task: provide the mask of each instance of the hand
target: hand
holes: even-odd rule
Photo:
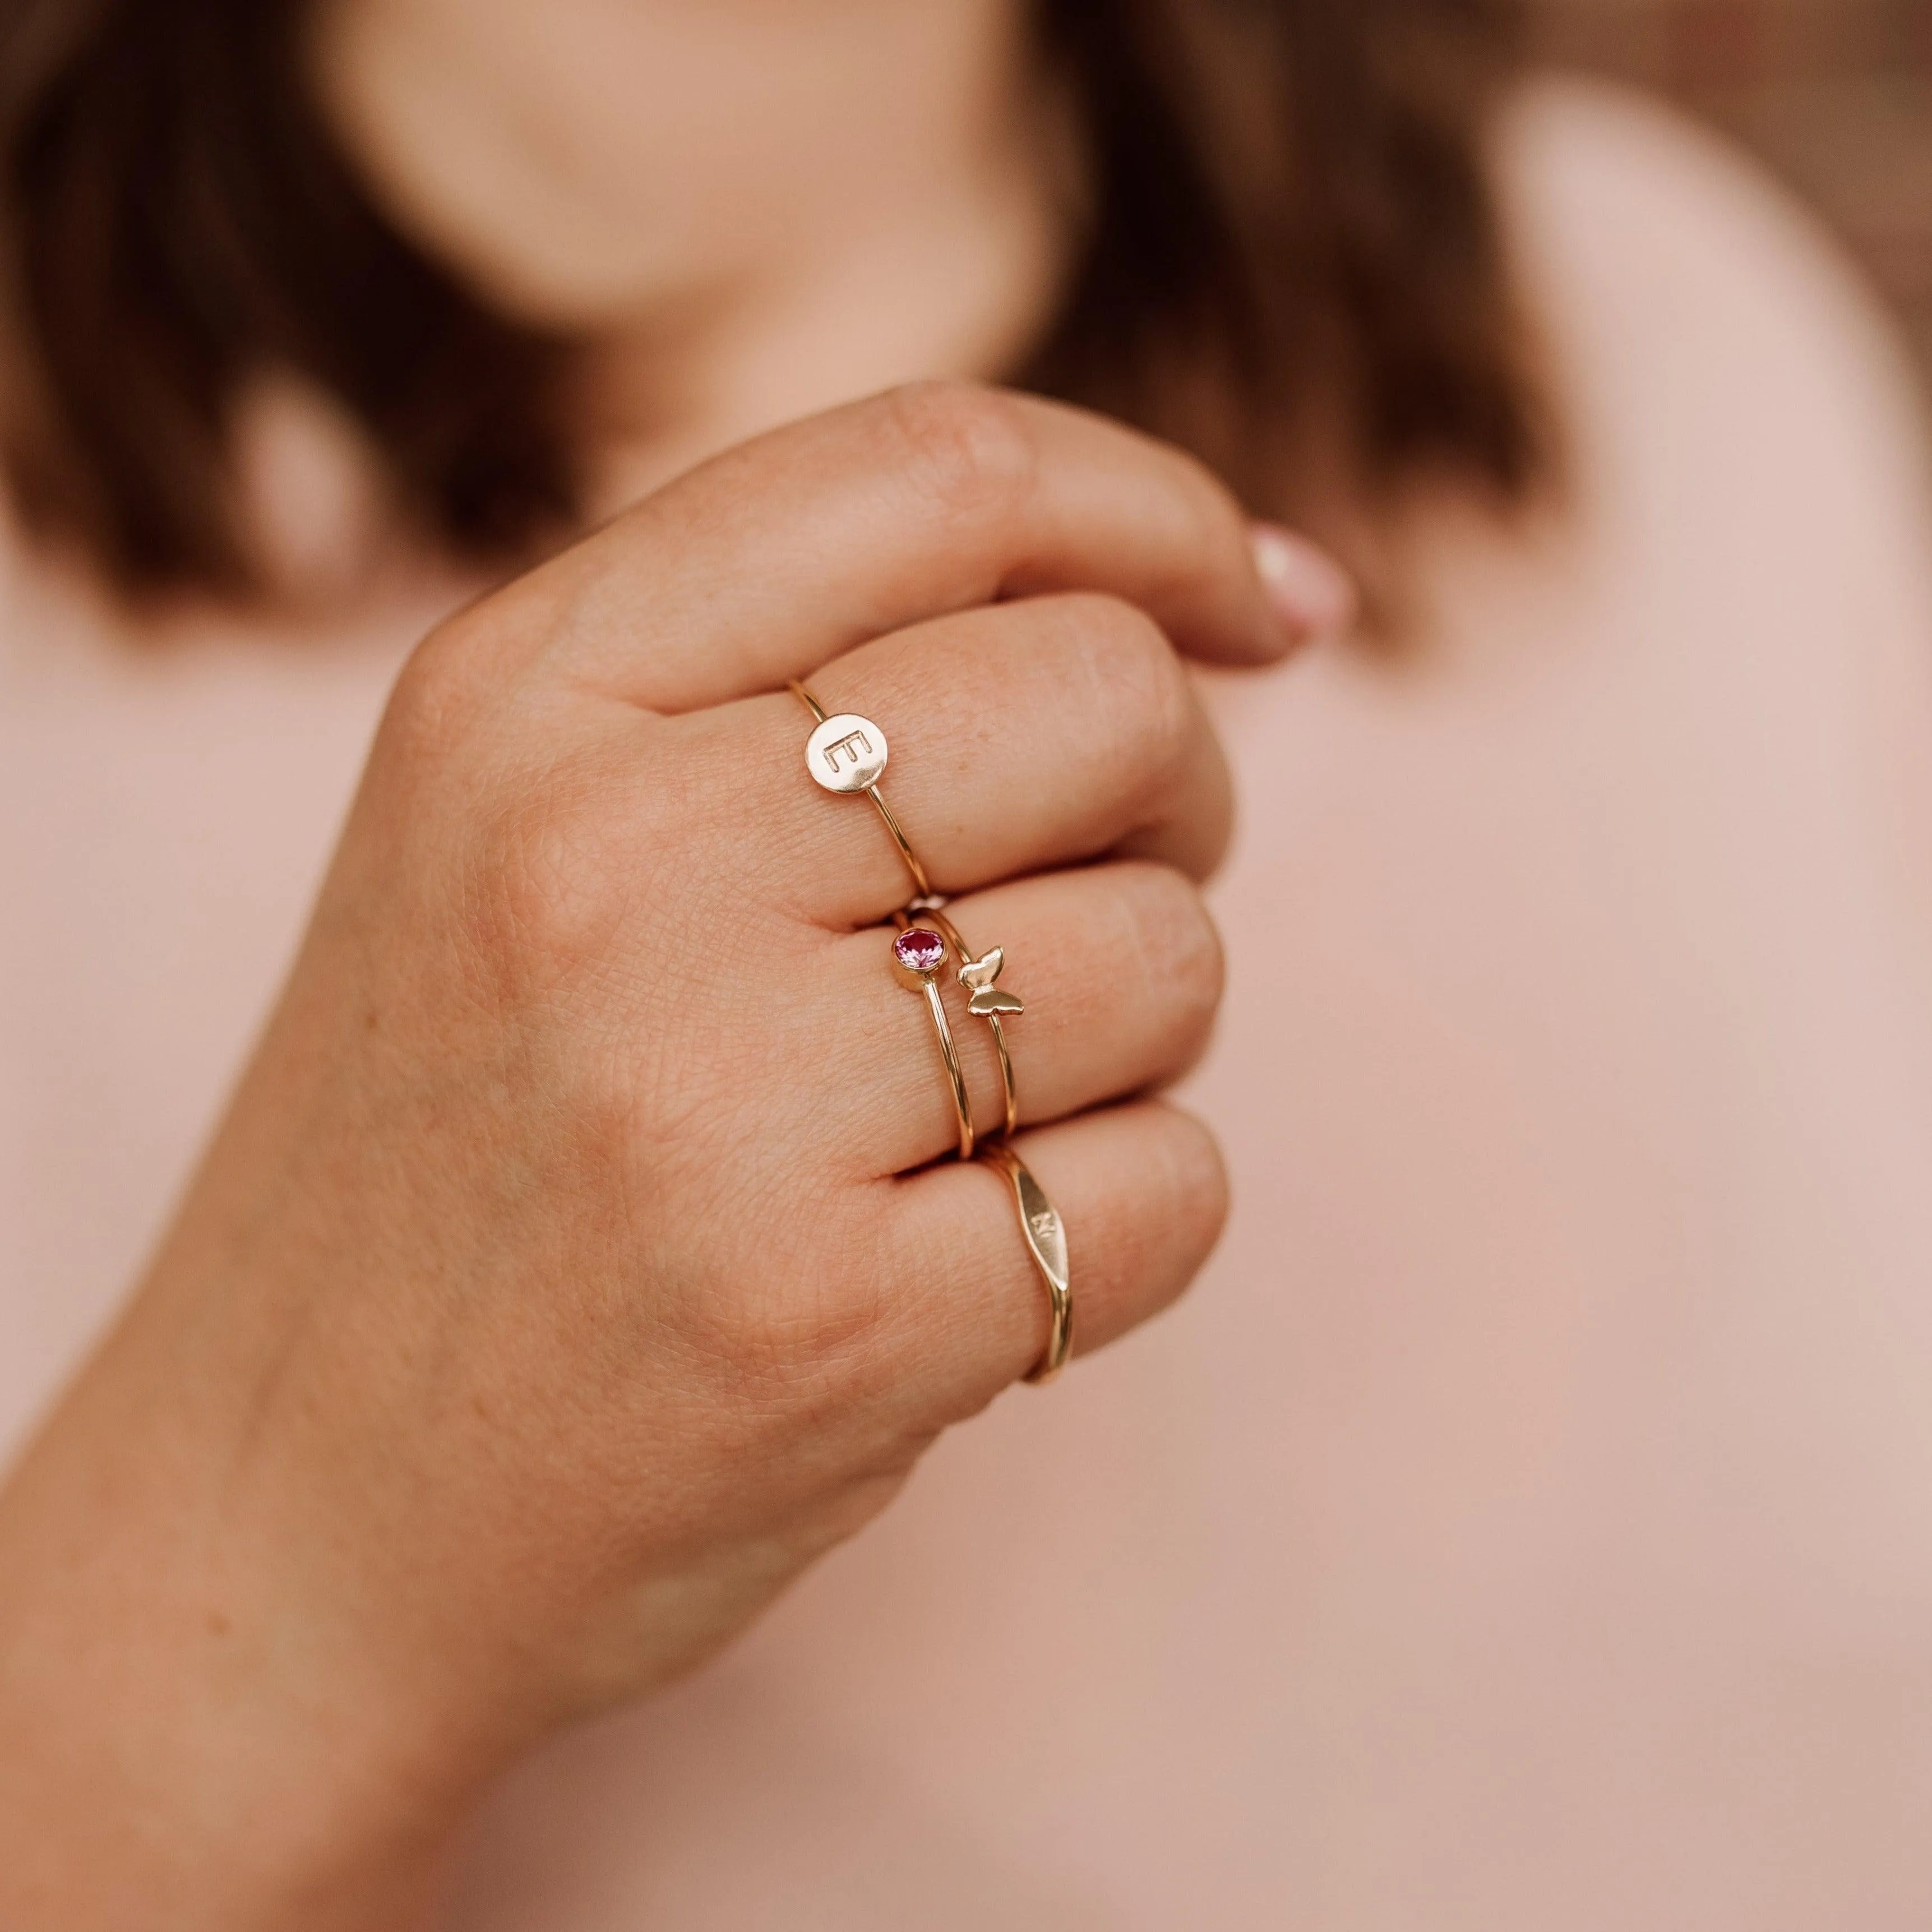
[[[938,387],[904,392],[783,430],[717,460],[430,636],[401,677],[292,982],[152,1275],[0,1503],[0,1911],[10,1928],[368,1926],[406,1922],[425,1894],[436,1844],[482,1781],[547,1730],[684,1670],[736,1630],[806,1563],[880,1509],[938,1432],[980,1408],[1039,1358],[1047,1313],[997,1174],[946,1162],[955,1126],[926,1012],[890,974],[883,920],[909,893],[899,858],[869,807],[811,784],[790,676],[886,726],[894,752],[886,791],[968,938],[1006,947],[1028,1160],[1061,1209],[1076,1262],[1080,1341],[1095,1347],[1166,1304],[1209,1251],[1224,1211],[1217,1154],[1199,1125],[1140,1094],[1183,1070],[1204,1040],[1220,988],[1218,944],[1193,884],[1220,853],[1229,818],[1225,769],[1172,646],[1237,663],[1268,660],[1287,646],[1235,505],[1192,462],[1096,418],[1009,396]],[[982,1123],[998,1118],[999,1085],[982,1028],[955,1019]]]

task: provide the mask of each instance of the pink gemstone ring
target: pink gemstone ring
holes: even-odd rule
[[[947,950],[945,940],[938,932],[927,928],[912,926],[898,932],[893,942],[892,952],[895,963],[902,974],[922,980],[937,974],[946,961]]]
[[[1004,1131],[1008,1137],[1017,1130],[1018,1119],[1016,1077],[1003,1020],[1024,1012],[1024,1003],[1018,996],[995,984],[1004,966],[1004,948],[995,946],[976,959],[954,925],[938,907],[929,904],[920,909],[916,926],[908,913],[896,915],[902,926],[902,940],[918,932],[927,940],[938,940],[958,958],[957,980],[968,996],[968,1012],[988,1022],[1000,1068],[1004,1103]]]
[[[970,1160],[976,1142],[970,1099],[938,979],[950,956],[946,940],[938,930],[908,922],[894,935],[890,950],[892,970],[902,984],[924,996],[930,1012],[955,1106],[958,1129],[959,1159]]]

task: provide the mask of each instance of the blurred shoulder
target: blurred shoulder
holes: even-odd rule
[[[1591,465],[1668,454],[1691,471],[1742,477],[1753,459],[1775,462],[1792,497],[1845,489],[1918,513],[1925,475],[1924,414],[1919,384],[1898,329],[1834,237],[1764,170],[1720,137],[1653,98],[1604,83],[1548,77],[1523,86],[1498,129],[1497,166],[1526,292],[1554,365],[1552,374]]]

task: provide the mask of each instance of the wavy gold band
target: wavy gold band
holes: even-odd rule
[[[1073,1310],[1066,1242],[1063,1222],[1034,1175],[1010,1147],[1002,1142],[991,1144],[985,1150],[985,1161],[1002,1169],[1011,1186],[1021,1229],[1031,1261],[1048,1292],[1050,1321],[1048,1340],[1040,1360],[1024,1379],[1040,1385],[1056,1376],[1071,1354],[1073,1339]]]

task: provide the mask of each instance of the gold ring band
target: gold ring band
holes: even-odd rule
[[[904,830],[878,787],[890,755],[885,734],[872,721],[853,713],[829,716],[802,682],[794,680],[789,687],[814,718],[815,727],[806,749],[807,768],[814,781],[827,790],[842,794],[865,794],[875,806],[911,877],[918,896],[930,896],[932,890],[927,874]]]
[[[913,880],[916,895],[909,908],[896,914],[891,962],[902,984],[922,994],[932,1021],[955,1108],[959,1159],[970,1161],[976,1149],[1007,1178],[1028,1254],[1048,1295],[1049,1333],[1045,1351],[1025,1380],[1042,1384],[1057,1376],[1072,1351],[1073,1310],[1064,1225],[1042,1187],[1005,1138],[981,1145],[976,1134],[970,1100],[938,980],[949,957],[957,956],[958,981],[968,994],[968,1012],[988,1021],[999,1059],[1004,1102],[1004,1137],[1016,1131],[1018,1114],[1016,1076],[1003,1020],[1024,1010],[1018,998],[995,985],[1004,962],[1001,947],[976,958],[936,900],[925,868],[878,787],[890,754],[885,734],[874,722],[855,714],[829,716],[802,682],[792,680],[789,687],[810,713],[815,727],[806,748],[808,771],[821,788],[840,794],[862,793],[872,800]]]
[[[1016,1075],[1005,1034],[1003,1016],[1022,1013],[1024,1006],[1019,998],[994,985],[1004,964],[1004,949],[996,946],[976,959],[952,922],[940,907],[929,900],[916,904],[916,919],[936,929],[952,948],[959,962],[956,977],[968,995],[968,1012],[988,1022],[996,1049],[1001,1073],[1004,1105],[1004,1133],[1009,1137],[1017,1130],[1018,1118]],[[903,910],[893,916],[902,930],[912,922],[916,914]]]
[[[970,1102],[939,985],[939,976],[949,956],[948,941],[938,931],[908,921],[903,923],[892,940],[891,958],[895,974],[908,988],[923,993],[931,1016],[948,1078],[957,1121],[959,1159],[963,1162],[972,1159],[976,1142]]]
[[[1037,1386],[1056,1376],[1071,1354],[1073,1337],[1073,1310],[1066,1244],[1063,1222],[1036,1179],[1012,1149],[1002,1141],[985,1149],[984,1160],[1002,1170],[1009,1181],[1028,1255],[1048,1294],[1050,1322],[1048,1340],[1041,1358],[1024,1379]]]

